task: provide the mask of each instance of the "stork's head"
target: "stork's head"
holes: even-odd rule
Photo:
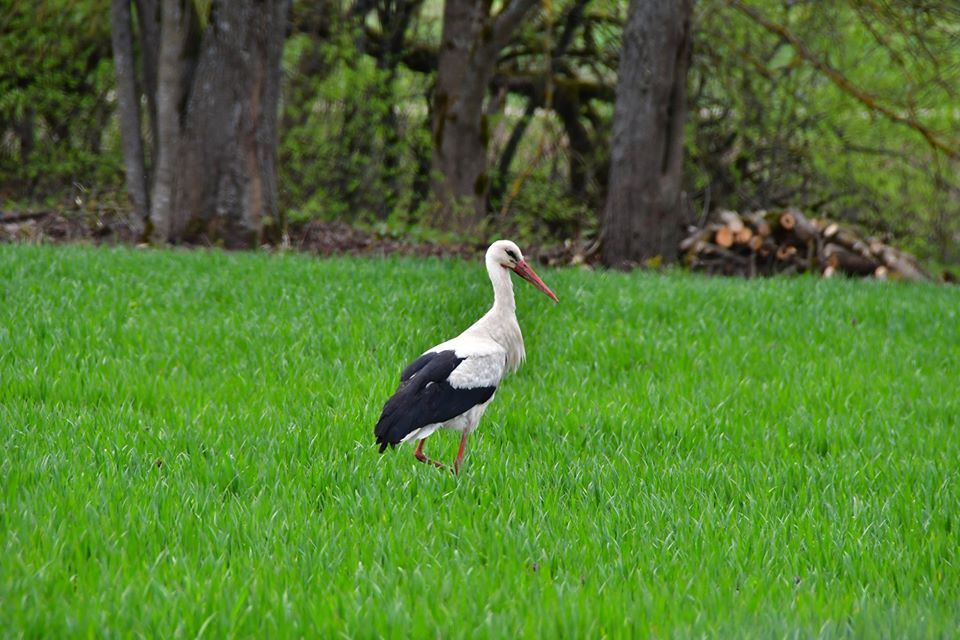
[[[532,268],[524,259],[519,247],[513,242],[509,240],[498,240],[491,245],[486,254],[486,261],[488,265],[492,263],[511,270],[518,275],[528,281],[557,303],[559,299],[539,277]]]

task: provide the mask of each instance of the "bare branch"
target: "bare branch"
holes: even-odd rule
[[[558,91],[563,91],[576,96],[579,101],[598,100],[613,103],[615,96],[615,87],[607,84],[557,75],[553,79],[553,84]],[[512,93],[534,98],[541,96],[545,93],[546,79],[538,75],[526,75],[498,74],[491,80],[491,86],[498,88],[505,88]]]
[[[399,62],[412,71],[420,73],[431,73],[437,70],[438,54],[436,48],[426,44],[412,42],[406,42],[403,47]],[[366,45],[364,53],[376,58],[382,55],[385,46],[390,47],[389,43],[384,43],[385,37],[382,32],[370,26],[365,26],[365,33]]]
[[[528,13],[538,4],[540,0],[509,0],[502,10],[494,17],[493,30],[493,45],[496,51],[503,49],[507,44]]]
[[[880,103],[879,99],[858,87],[837,69],[811,51],[804,41],[786,27],[769,20],[754,8],[746,5],[740,0],[727,0],[728,4],[739,11],[769,32],[778,36],[789,42],[800,56],[828,78],[839,89],[873,111],[882,115],[892,122],[906,126],[916,131],[926,140],[929,145],[953,159],[960,159],[960,150],[943,140],[931,129],[910,115],[903,115]]]

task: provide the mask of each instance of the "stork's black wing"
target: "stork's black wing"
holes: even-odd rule
[[[420,356],[406,367],[401,374],[400,379],[401,383],[405,382],[415,375],[419,371],[425,367],[428,363],[436,359],[439,354],[434,352],[430,352]],[[456,369],[456,364],[459,364],[460,359],[456,359],[457,363],[452,367]],[[446,351],[442,353],[455,353],[452,351]]]
[[[490,399],[496,390],[496,385],[472,388],[455,388],[449,384],[449,376],[466,358],[458,358],[454,350],[424,354],[408,366],[401,375],[401,383],[394,395],[386,402],[374,432],[382,454],[388,445],[394,446],[415,430],[428,425],[447,421]]]

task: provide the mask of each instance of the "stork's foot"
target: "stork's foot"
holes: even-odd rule
[[[446,465],[427,457],[422,451],[425,440],[420,440],[414,452],[414,455],[418,461],[435,466],[439,469],[447,469]]]

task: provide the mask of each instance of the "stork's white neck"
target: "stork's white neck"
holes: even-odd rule
[[[506,350],[506,366],[509,371],[516,370],[525,358],[525,353],[522,335],[516,317],[516,307],[510,271],[495,260],[488,259],[485,264],[494,290],[494,304],[490,310],[464,333],[478,335],[494,340]]]
[[[510,275],[510,271],[498,262],[489,258],[486,261],[486,266],[494,291],[494,304],[491,311],[494,313],[500,313],[515,314],[516,308],[512,281]]]

